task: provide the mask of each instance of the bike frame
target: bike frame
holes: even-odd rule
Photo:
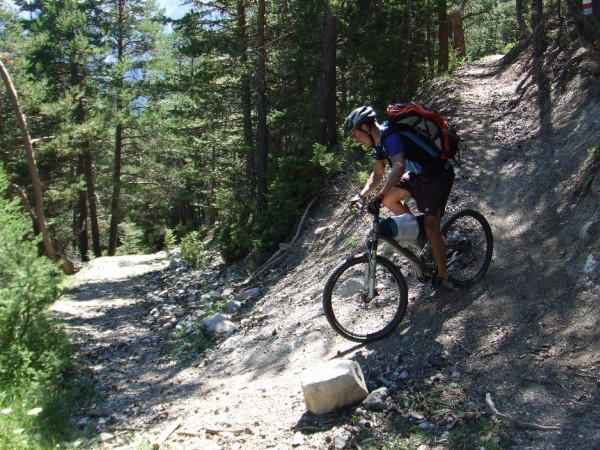
[[[416,272],[417,277],[421,279],[430,277],[431,274],[419,256],[416,255],[408,249],[400,245],[398,242],[391,238],[380,234],[380,216],[378,211],[376,214],[373,214],[371,235],[367,243],[366,253],[369,261],[368,265],[365,269],[365,284],[368,286],[369,298],[374,298],[376,294],[375,279],[377,257],[378,243],[380,239],[387,243],[401,255],[406,258]]]

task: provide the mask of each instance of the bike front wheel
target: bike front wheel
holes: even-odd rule
[[[406,312],[408,303],[408,291],[406,282],[402,274],[395,264],[386,258],[380,256],[376,258],[375,271],[374,296],[369,295],[369,273],[373,266],[366,255],[349,259],[335,269],[325,285],[323,297],[323,304],[325,315],[329,323],[336,332],[345,338],[357,342],[371,342],[384,338],[394,331],[402,320]]]
[[[490,266],[493,250],[493,235],[489,224],[483,215],[476,211],[467,209],[458,212],[450,217],[443,225],[441,230],[446,239],[448,275],[452,282],[459,287],[465,287],[474,283],[483,277]]]

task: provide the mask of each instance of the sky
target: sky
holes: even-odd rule
[[[191,7],[189,4],[181,6],[187,0],[157,0],[157,2],[161,7],[165,8],[165,14],[169,17],[174,19],[178,19],[182,17]],[[11,6],[14,6],[12,0],[5,0],[4,2]]]
[[[174,19],[179,19],[191,8],[189,4],[181,6],[186,0],[157,0],[157,2],[161,7],[165,8],[165,15]]]

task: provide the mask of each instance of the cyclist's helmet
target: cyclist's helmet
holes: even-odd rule
[[[374,123],[376,120],[376,114],[374,110],[369,106],[361,106],[352,111],[347,118],[344,131],[344,137],[348,137],[351,131],[358,129],[359,126],[366,123]]]

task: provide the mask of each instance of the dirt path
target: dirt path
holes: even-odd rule
[[[75,276],[75,289],[54,307],[78,336],[101,396],[94,408],[82,417],[82,426],[95,426],[101,436],[101,448],[136,448],[158,437],[173,424],[180,424],[165,442],[164,448],[187,449],[344,448],[351,419],[338,415],[317,420],[306,413],[300,386],[304,371],[339,355],[359,361],[372,390],[384,384],[399,390],[408,383],[440,377],[454,380],[462,386],[460,395],[469,408],[485,407],[485,394],[490,391],[499,409],[531,422],[563,425],[563,432],[514,431],[514,446],[519,449],[600,448],[597,384],[599,360],[595,339],[597,310],[591,299],[599,294],[596,287],[574,296],[570,279],[561,272],[562,260],[549,264],[545,255],[552,254],[558,242],[547,235],[562,223],[555,211],[558,200],[551,186],[558,174],[536,173],[535,149],[522,158],[514,157],[528,141],[521,128],[534,127],[535,118],[509,108],[519,78],[514,74],[490,75],[496,67],[492,61],[463,67],[456,74],[460,101],[455,112],[461,130],[470,130],[451,209],[467,205],[481,210],[490,220],[496,239],[493,265],[485,282],[437,302],[425,300],[421,287],[409,276],[411,304],[406,318],[396,334],[382,342],[358,347],[334,334],[325,321],[320,305],[323,283],[332,267],[353,251],[346,244],[349,230],[362,238],[365,227],[347,221],[345,201],[349,192],[343,188],[323,200],[284,271],[259,285],[261,292],[244,317],[242,329],[200,357],[180,358],[170,346],[165,320],[177,321],[199,309],[198,295],[229,286],[212,272],[186,272],[167,254],[96,259]],[[570,317],[561,316],[561,303],[581,302],[583,308]],[[576,345],[573,340],[583,332],[584,342]],[[524,184],[522,174],[530,174]],[[327,232],[314,233],[327,226]]]

